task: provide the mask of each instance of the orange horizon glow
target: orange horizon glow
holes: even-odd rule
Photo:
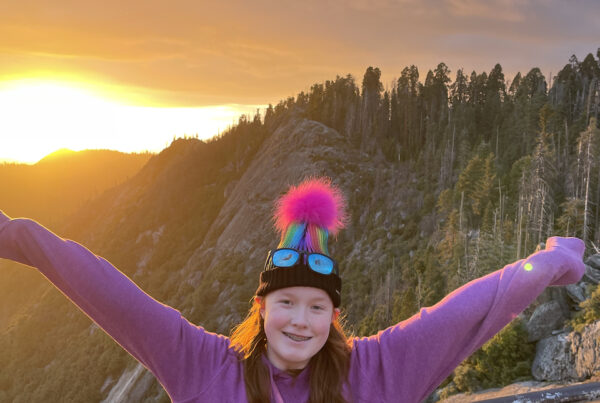
[[[176,136],[212,137],[236,122],[241,114],[254,115],[258,109],[310,91],[311,86],[351,74],[359,88],[367,67],[379,67],[384,88],[391,89],[405,67],[417,66],[421,83],[439,63],[445,63],[453,80],[458,69],[467,74],[490,72],[498,62],[507,81],[536,67],[549,79],[568,63],[572,54],[582,61],[588,54],[597,55],[599,2],[567,2],[555,0],[537,3],[495,0],[485,2],[452,0],[434,3],[413,0],[368,2],[363,0],[256,4],[248,1],[211,2],[182,1],[178,3],[134,1],[72,2],[64,5],[36,0],[25,2],[4,2],[0,16],[0,101],[3,107],[0,122],[0,160],[32,162],[57,149],[109,148],[124,151],[160,151]],[[21,88],[20,92],[7,92],[7,87]],[[35,95],[34,87],[46,95]]]
[[[205,139],[215,136],[237,122],[241,114],[255,115],[257,109],[264,109],[265,105],[240,105],[234,104],[204,107],[171,107],[160,104],[157,98],[131,89],[87,81],[29,77],[0,82],[0,108],[3,112],[3,117],[0,121],[0,162],[35,163],[47,155],[61,149],[76,151],[88,149],[107,149],[125,152],[158,152],[167,147],[174,138],[187,136]]]

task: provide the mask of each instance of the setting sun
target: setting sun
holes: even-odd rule
[[[216,107],[182,108],[133,105],[124,90],[122,97],[90,84],[86,85],[44,80],[25,79],[6,82],[0,85],[0,107],[4,115],[0,122],[0,160],[33,163],[57,149],[66,148],[76,151],[86,149],[112,149],[126,152],[159,151],[166,147],[174,137],[195,136],[209,138],[224,130],[238,119],[241,114],[254,114],[259,106],[221,105]]]

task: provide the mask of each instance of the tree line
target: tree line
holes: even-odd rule
[[[524,257],[549,235],[580,236],[591,248],[600,244],[600,169],[598,116],[600,105],[600,48],[595,57],[590,53],[580,62],[574,55],[556,75],[547,79],[537,67],[524,74],[518,73],[510,80],[506,79],[500,64],[496,64],[489,73],[466,72],[462,69],[457,70],[452,81],[448,66],[441,62],[421,80],[418,68],[414,65],[404,68],[390,90],[383,90],[380,69],[371,67],[366,69],[360,89],[352,75],[312,85],[308,93],[302,92],[268,108],[265,115],[265,124],[287,110],[295,108],[306,116],[335,129],[352,140],[354,144],[370,153],[383,155],[391,164],[411,160],[418,168],[426,191],[438,195],[437,216],[443,238],[436,247],[438,260],[457,269],[460,275],[454,286],[481,273],[472,272],[478,265],[485,243],[493,243],[497,261]]]

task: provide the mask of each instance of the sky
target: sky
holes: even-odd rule
[[[250,114],[309,89],[311,85],[352,73],[359,85],[367,66],[380,67],[383,85],[388,88],[405,66],[417,65],[422,78],[441,61],[449,66],[452,79],[457,69],[488,71],[500,62],[507,79],[538,66],[545,75],[556,74],[574,53],[580,60],[600,47],[600,2],[593,0],[564,1],[486,0],[312,0],[294,1],[238,0],[221,2],[133,0],[127,2],[107,0],[101,2],[84,0],[54,1],[19,0],[0,3],[0,93],[0,159],[33,163],[56,149],[110,148],[125,151],[160,151],[175,137],[190,135],[205,139],[225,130],[243,114]]]

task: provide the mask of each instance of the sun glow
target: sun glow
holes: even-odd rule
[[[174,137],[195,136],[202,139],[212,137],[236,122],[241,114],[254,114],[261,105],[224,105],[212,107],[178,108],[139,106],[128,104],[115,95],[94,87],[47,80],[28,80],[11,81],[0,85],[0,108],[2,115],[0,122],[0,162],[4,160],[33,163],[57,149],[66,148],[76,151],[87,149],[112,149],[126,152],[159,151],[166,147]]]

